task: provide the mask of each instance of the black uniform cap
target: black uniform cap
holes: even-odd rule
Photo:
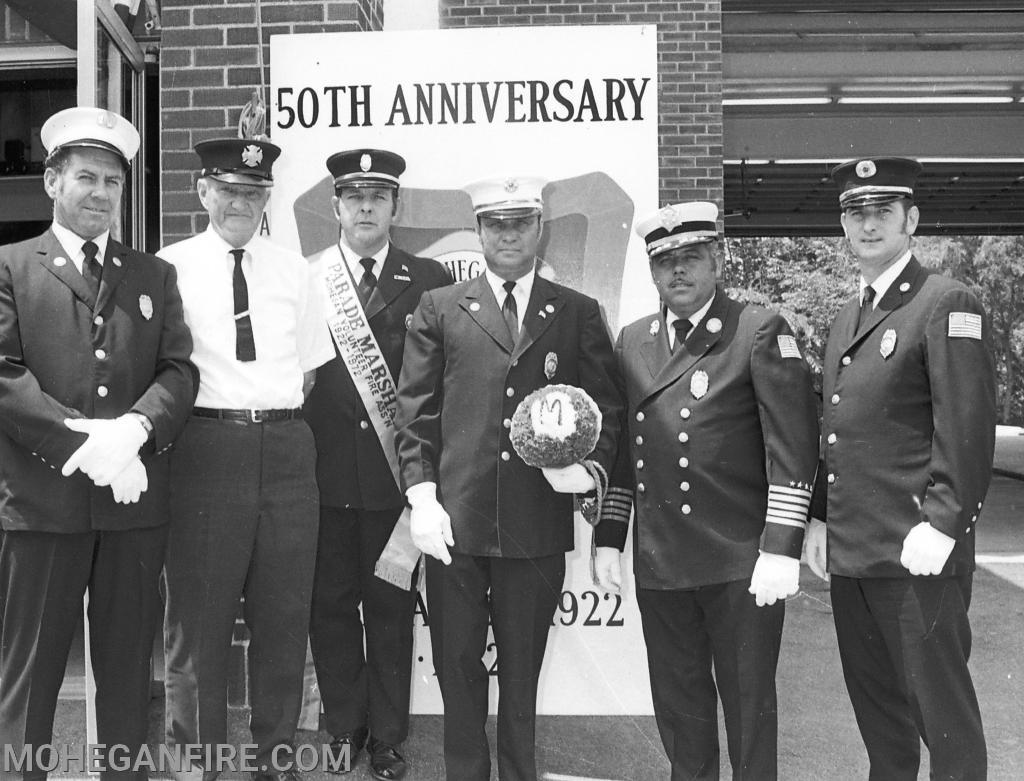
[[[400,155],[385,150],[367,148],[343,151],[333,154],[327,159],[326,164],[334,180],[334,187],[376,187],[385,186],[398,188],[400,175],[405,171],[406,162]]]
[[[281,148],[269,142],[255,139],[225,138],[199,142],[194,148],[201,161],[201,175],[227,183],[269,187],[273,185],[272,166],[281,153]]]
[[[886,203],[905,197],[913,197],[916,180],[922,168],[919,162],[910,158],[892,157],[860,158],[845,162],[835,167],[830,175],[840,189],[839,202],[841,209],[857,206]]]

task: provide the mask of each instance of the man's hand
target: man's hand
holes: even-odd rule
[[[413,542],[420,551],[437,559],[448,565],[453,561],[448,547],[454,545],[450,516],[436,499],[436,486],[433,482],[417,484],[408,489],[406,495],[411,507],[410,520],[410,531]]]
[[[799,589],[799,560],[788,556],[768,553],[762,551],[755,565],[748,591],[755,596],[757,606],[773,605],[777,600],[783,600],[797,593]]]
[[[941,573],[955,545],[955,540],[924,521],[913,527],[904,539],[900,562],[913,575],[937,575]]]
[[[115,500],[119,503],[128,504],[138,502],[142,493],[148,489],[148,479],[146,470],[140,459],[136,457],[129,464],[127,468],[114,478],[110,484]]]
[[[812,518],[806,533],[804,543],[804,554],[811,571],[820,578],[828,582],[830,577],[827,571],[827,530],[825,522]]]
[[[80,469],[98,486],[108,486],[128,465],[148,438],[148,432],[134,415],[126,414],[114,419],[65,419],[65,425],[71,430],[87,434],[88,438],[70,457],[62,467],[62,474],[66,477]]]
[[[566,493],[583,494],[595,489],[596,485],[594,478],[582,464],[577,463],[563,468],[542,468],[542,473],[554,490],[560,493]]]
[[[621,593],[621,587],[622,577],[621,572],[620,551],[613,547],[597,547],[593,555],[593,568],[595,584],[607,592],[616,593]]]

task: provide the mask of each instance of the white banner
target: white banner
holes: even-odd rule
[[[445,262],[458,282],[480,274],[484,264],[469,198],[459,189],[468,182],[490,176],[535,174],[547,178],[541,254],[544,274],[600,300],[612,331],[657,307],[643,243],[631,230],[636,217],[656,210],[658,173],[656,28],[652,26],[585,26],[272,36],[271,45],[272,140],[284,149],[275,167],[271,206],[273,239],[310,256],[337,241],[338,225],[329,205],[333,189],[324,161],[334,152],[361,147],[385,148],[401,154],[409,164],[402,178],[401,207],[391,238],[403,249]],[[570,556],[562,603],[555,617],[538,698],[541,714],[637,714],[652,713],[645,652],[629,569],[625,597],[605,596],[589,580],[590,530],[577,518],[577,548]],[[414,713],[440,713],[441,702],[430,658],[427,607],[422,599],[417,617],[413,702]],[[490,666],[495,658],[492,645],[484,659]]]

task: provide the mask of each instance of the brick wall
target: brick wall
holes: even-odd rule
[[[240,112],[259,83],[256,12],[254,0],[163,0],[161,13],[162,33],[160,68],[162,207],[163,244],[177,241],[205,228],[207,219],[198,202],[194,185],[198,159],[192,150],[195,143],[210,138],[236,135]],[[261,7],[266,92],[264,99],[270,108],[269,83],[270,52],[269,36],[273,34],[382,30],[383,0],[262,0]]]
[[[721,0],[658,0],[621,2],[585,0],[580,2],[524,0],[438,0],[440,28],[501,26],[620,24],[656,24],[658,28],[660,203],[706,199],[721,204],[723,193],[722,148],[722,85]]]

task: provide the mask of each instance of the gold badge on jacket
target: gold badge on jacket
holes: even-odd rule
[[[154,312],[152,299],[146,294],[142,294],[139,298],[139,308],[142,315],[146,320],[150,320],[152,317]]]
[[[897,335],[895,329],[887,329],[884,333],[881,340],[879,351],[883,359],[888,359],[895,349],[897,341]]]
[[[706,330],[710,333],[715,334],[721,331],[723,323],[720,319],[715,317],[708,320],[706,326]]]
[[[660,329],[660,320],[654,320],[650,325],[649,332],[651,336],[655,336],[659,333]]]
[[[413,314],[407,314],[405,318],[405,326],[406,330],[410,329],[413,321]]]
[[[555,352],[550,352],[545,356],[544,367],[544,372],[547,379],[551,380],[554,376],[557,370],[558,362],[558,358]]]
[[[707,393],[709,386],[709,376],[704,370],[698,370],[691,376],[690,389],[692,396],[696,399],[700,399]]]

